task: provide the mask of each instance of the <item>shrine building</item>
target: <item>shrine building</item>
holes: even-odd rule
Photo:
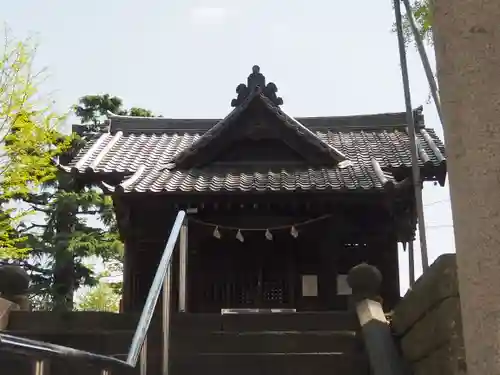
[[[223,119],[185,119],[133,117],[110,115],[107,130],[92,137],[71,163],[64,168],[78,179],[99,184],[112,195],[121,237],[125,245],[123,307],[125,312],[141,311],[178,210],[185,210],[188,214],[182,231],[185,254],[176,251],[172,264],[174,288],[183,291],[183,310],[195,313],[219,312],[223,309],[285,309],[293,311],[347,310],[350,291],[345,278],[351,267],[363,262],[376,265],[383,275],[382,296],[386,310],[392,308],[400,298],[398,259],[398,244],[414,241],[417,217],[411,170],[411,153],[405,112],[338,117],[293,117],[281,109],[282,101],[273,82],[268,84],[256,65],[247,82],[236,87],[237,97],[230,102],[234,109]],[[433,130],[425,126],[421,107],[414,110],[421,181],[444,184],[446,173],[445,147]],[[182,303],[176,296],[174,304]]]

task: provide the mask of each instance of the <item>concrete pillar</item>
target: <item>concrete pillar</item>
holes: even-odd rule
[[[438,77],[445,124],[445,137],[447,148],[452,207],[455,232],[458,270],[468,371],[468,375],[500,374],[500,0],[434,0],[434,15],[433,22]]]

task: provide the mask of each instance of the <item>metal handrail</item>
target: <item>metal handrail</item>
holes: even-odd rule
[[[147,334],[162,287],[167,298],[163,304],[164,358],[164,373],[168,373],[168,356],[169,310],[170,280],[171,276],[170,269],[173,252],[186,216],[185,211],[179,211],[171,231],[146,301],[139,320],[126,361],[121,360],[112,356],[92,353],[72,348],[0,333],[0,350],[4,349],[10,351],[30,355],[34,355],[38,358],[57,357],[69,357],[93,363],[103,368],[102,374],[109,374],[108,367],[114,365],[136,368],[140,353],[142,357],[146,356],[146,346]],[[145,373],[142,368],[146,366],[145,358],[141,363],[141,375]],[[41,363],[38,373],[43,374],[43,361],[36,361]]]
[[[178,239],[182,225],[186,215],[185,211],[179,211],[171,231],[155,276],[137,326],[132,342],[126,362],[132,367],[136,366],[141,349],[145,341],[147,334],[161,290],[168,273],[175,245]]]

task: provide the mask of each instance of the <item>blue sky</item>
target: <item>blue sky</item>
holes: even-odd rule
[[[109,93],[123,98],[125,106],[145,107],[166,117],[221,117],[228,113],[236,85],[245,81],[253,64],[258,64],[268,79],[276,83],[285,102],[284,109],[293,116],[341,115],[405,111],[396,36],[391,31],[394,17],[390,1],[290,0],[245,1],[213,0],[140,0],[89,0],[82,2],[67,0],[22,0],[3,4],[0,20],[7,23],[17,37],[35,35],[40,44],[37,64],[50,70],[50,79],[45,82],[44,90],[52,93],[59,110],[65,111],[84,94]],[[442,254],[455,251],[448,189],[427,184],[424,190],[424,200],[430,261]],[[423,104],[427,125],[435,128],[442,138],[442,130],[432,102],[428,102],[429,90],[419,58],[414,48],[410,47],[408,53],[413,107]],[[407,286],[407,254],[400,251],[402,290]],[[420,258],[416,241],[417,272],[420,273]],[[432,48],[428,51],[433,61]]]

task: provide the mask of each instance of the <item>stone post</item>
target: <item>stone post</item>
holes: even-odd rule
[[[0,297],[1,297],[18,305],[21,310],[30,310],[30,305],[28,295],[30,277],[22,267],[11,265],[0,266]]]
[[[362,263],[350,269],[347,279],[347,281],[352,290],[351,304],[356,304],[361,301],[367,299],[376,301],[382,304],[382,299],[380,295],[380,290],[382,282],[382,276],[380,271],[375,267],[366,263]]]
[[[500,150],[500,0],[434,0],[433,25],[438,77],[444,120],[444,129],[447,148],[449,177],[455,234],[459,282],[467,363],[469,375],[500,374]]]
[[[382,276],[380,272],[376,267],[363,263],[351,269],[348,275],[348,283],[352,290],[352,303],[359,321],[365,348],[368,355],[372,374],[377,375],[401,375],[405,373],[403,365],[391,333],[390,327],[386,319],[381,303],[380,292],[380,288],[382,281]]]

